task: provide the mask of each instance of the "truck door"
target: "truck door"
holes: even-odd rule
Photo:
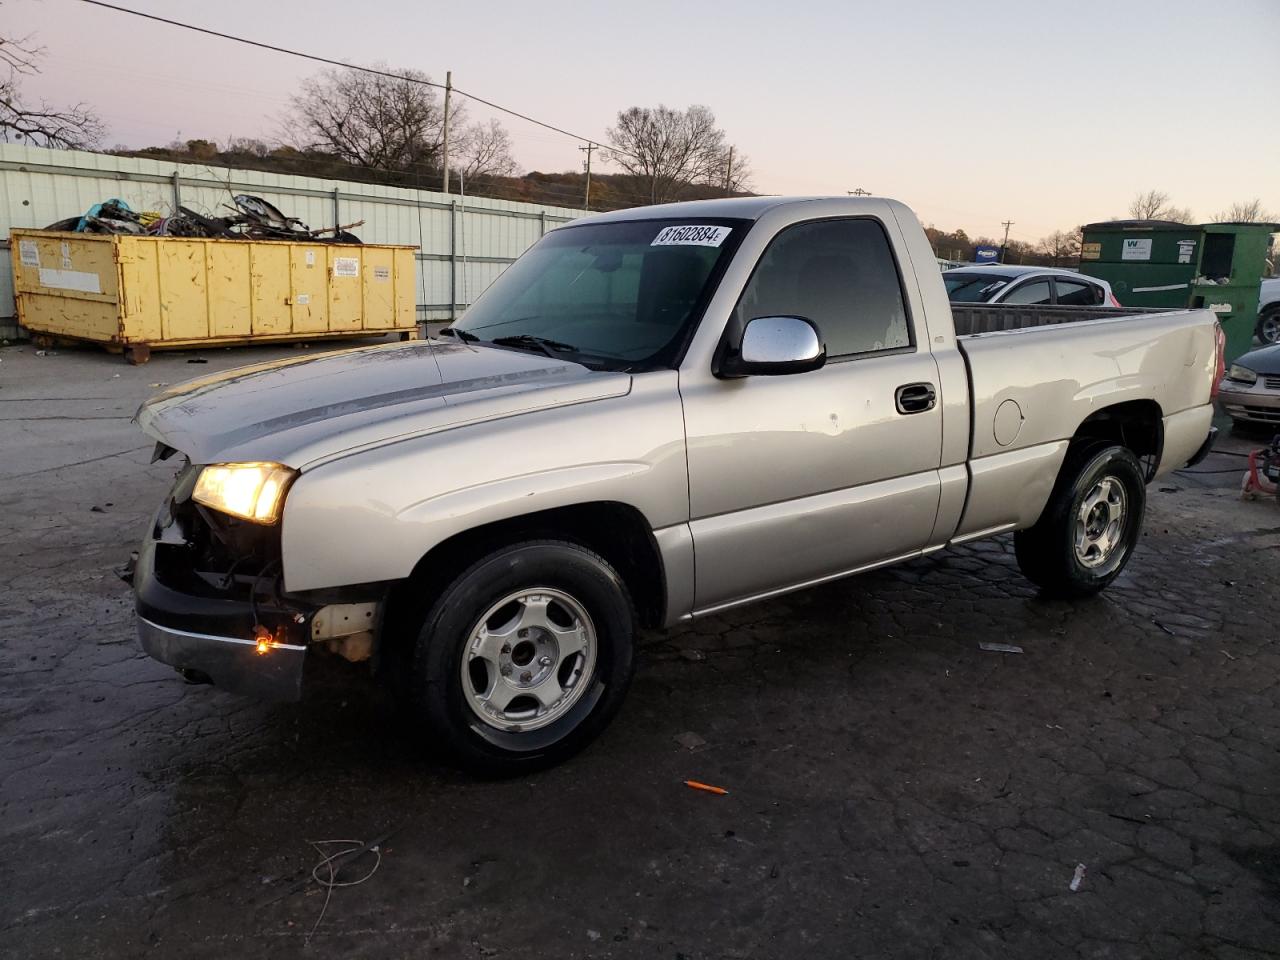
[[[867,216],[806,221],[785,227],[767,244],[728,321],[731,330],[756,317],[788,315],[812,320],[825,344],[828,360],[821,370],[789,375],[717,379],[709,369],[681,369],[681,386],[686,422],[691,524],[696,570],[695,610],[701,613],[916,553],[927,545],[938,511],[942,429],[939,378],[923,321],[910,315],[889,231],[898,230],[892,219]]]

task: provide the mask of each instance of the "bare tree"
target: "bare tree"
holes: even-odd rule
[[[727,195],[750,193],[752,173],[749,158],[735,147],[731,151],[727,147],[716,161],[715,167],[708,176],[708,183],[724,190]]]
[[[370,169],[437,174],[443,162],[444,114],[442,100],[427,74],[414,70],[391,70],[381,63],[375,67],[395,77],[352,69],[332,68],[306,80],[291,101],[292,112],[286,122],[286,138],[294,147],[331,154],[350,164]],[[517,170],[509,134],[497,120],[467,125],[465,104],[456,95],[450,109],[450,165],[468,179],[515,174]]]
[[[1165,220],[1183,223],[1191,223],[1193,216],[1189,208],[1174,207],[1169,195],[1161,191],[1152,189],[1135,197],[1129,208],[1130,217],[1141,220]]]
[[[357,70],[334,68],[303,81],[300,92],[291,98],[292,114],[287,121],[288,137],[297,148],[331,153],[356,166],[385,170],[407,170],[414,167],[439,168],[443,134],[443,108],[435,88],[428,86],[429,76],[417,70],[394,70],[395,78]],[[463,110],[453,109],[450,123],[461,125]],[[377,69],[388,70],[383,64]]]
[[[639,180],[652,204],[678,199],[692,185],[723,185],[729,148],[724,131],[717,127],[714,115],[709,108],[695,104],[683,111],[660,105],[655,108],[632,107],[619,113],[616,126],[608,131],[614,150],[607,151],[609,158]],[[734,166],[742,161],[744,173],[748,168],[746,157],[734,150]]]
[[[95,112],[82,102],[60,109],[41,100],[35,105],[24,100],[21,89],[22,78],[40,73],[39,63],[44,54],[43,49],[35,45],[30,35],[16,38],[0,37],[0,142],[25,142],[40,146],[67,149],[86,149],[97,145],[105,134],[105,126]]]
[[[1075,263],[1079,258],[1082,241],[1082,234],[1079,228],[1073,231],[1056,231],[1043,238],[1039,242],[1039,252],[1049,259],[1053,267]]]
[[[460,170],[467,181],[496,176],[514,176],[518,174],[519,168],[512,154],[511,137],[499,121],[492,119],[486,124],[476,123],[462,130],[458,136],[456,149],[452,150],[454,158],[449,165]]]
[[[1260,199],[1256,198],[1251,200],[1233,203],[1229,208],[1214,215],[1213,221],[1223,223],[1235,222],[1246,223],[1276,222],[1277,216],[1263,207]]]

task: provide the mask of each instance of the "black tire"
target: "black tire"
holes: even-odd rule
[[[530,541],[503,548],[473,564],[444,589],[421,623],[412,653],[408,698],[412,716],[431,740],[464,769],[481,776],[506,777],[522,775],[553,765],[580,751],[604,729],[622,703],[632,675],[635,617],[629,593],[621,577],[604,558],[578,544],[561,541]],[[564,713],[542,728],[510,733],[482,719],[474,709],[462,675],[463,656],[470,636],[488,610],[513,592],[541,587],[562,592],[586,611],[595,637],[594,665],[589,676],[580,676],[582,689]]]
[[[1145,481],[1142,469],[1134,454],[1123,446],[1095,446],[1070,449],[1049,500],[1039,520],[1033,527],[1015,534],[1015,553],[1021,571],[1048,596],[1063,598],[1086,597],[1101,591],[1117,577],[1127,563],[1140,535],[1145,505]],[[1077,526],[1083,504],[1106,478],[1117,481],[1123,491],[1123,516],[1118,522],[1113,547],[1095,560],[1084,561],[1077,550]],[[1102,515],[1115,508],[1107,506]]]
[[[1255,329],[1255,335],[1263,346],[1273,345],[1280,342],[1280,310],[1267,310],[1258,320]]]

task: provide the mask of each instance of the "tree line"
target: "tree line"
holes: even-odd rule
[[[1063,267],[1079,266],[1082,241],[1082,228],[1053,232],[1037,241],[1011,239],[1004,245],[1001,240],[986,236],[969,237],[963,229],[948,231],[929,225],[925,229],[936,255],[943,259],[971,262],[975,259],[975,249],[980,246],[1003,248],[1002,261],[1010,264]],[[1158,190],[1150,190],[1139,194],[1131,201],[1128,211],[1129,219],[1165,221],[1188,224],[1196,222],[1190,208],[1175,206],[1168,194]],[[1207,222],[1277,223],[1277,215],[1267,210],[1259,198],[1234,203],[1213,215]],[[1106,220],[1120,220],[1120,216],[1109,216]]]

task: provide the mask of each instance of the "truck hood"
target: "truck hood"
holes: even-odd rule
[[[627,394],[632,378],[625,373],[597,372],[575,363],[502,348],[432,341],[410,341],[255,364],[176,384],[143,403],[135,419],[148,435],[189,456],[193,463],[271,461],[301,469],[358,450],[470,423]]]

